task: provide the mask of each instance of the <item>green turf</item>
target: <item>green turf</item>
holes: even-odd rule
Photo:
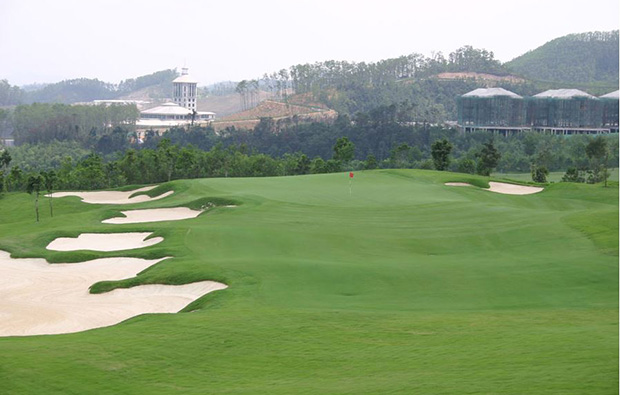
[[[143,315],[116,326],[67,335],[0,339],[0,393],[192,393],[279,394],[304,393],[356,394],[361,393],[511,393],[595,394],[618,393],[618,185],[550,184],[542,194],[509,197],[475,188],[443,186],[445,181],[467,181],[486,186],[487,179],[459,174],[409,170],[357,171],[350,195],[348,173],[294,177],[176,181],[161,187],[178,191],[167,199],[130,206],[144,208],[197,204],[209,199],[240,204],[234,208],[217,207],[194,219],[176,222],[108,226],[99,222],[119,212],[119,207],[83,204],[76,198],[55,199],[55,216],[52,220],[42,204],[42,223],[35,224],[30,195],[9,193],[0,198],[0,247],[20,256],[45,256],[57,262],[95,257],[89,252],[48,252],[43,248],[52,238],[87,232],[148,230],[165,237],[165,241],[148,249],[100,254],[95,256],[176,256],[143,272],[135,280],[97,284],[95,291],[144,283],[182,283],[210,278],[226,282],[230,287],[195,301],[179,315]]]

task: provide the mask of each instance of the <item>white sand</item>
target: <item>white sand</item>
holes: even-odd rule
[[[444,184],[447,186],[460,186],[469,187],[474,186],[468,183],[456,182],[449,182]]]
[[[504,183],[496,182],[489,182],[490,187],[488,190],[492,192],[514,195],[526,195],[541,192],[544,188],[539,187],[525,186],[513,184]]]
[[[525,186],[520,185],[497,182],[489,182],[490,188],[485,190],[498,193],[513,195],[526,195],[541,192],[544,188],[539,187]],[[445,183],[445,185],[450,186],[474,186],[467,183],[453,182],[455,183]]]
[[[75,238],[64,237],[58,238],[49,243],[47,247],[48,250],[63,251],[89,250],[102,251],[116,251],[141,248],[154,245],[164,240],[162,237],[156,237],[144,240],[153,233],[149,232],[133,232],[131,233],[84,233]]]
[[[161,199],[172,194],[175,191],[169,191],[152,198],[146,195],[140,195],[130,198],[131,195],[137,192],[144,192],[156,188],[156,186],[150,186],[135,190],[122,192],[120,191],[106,191],[84,192],[57,192],[52,194],[52,197],[57,198],[68,196],[77,196],[81,198],[83,202],[93,204],[128,204],[152,201]]]
[[[0,250],[0,336],[14,336],[69,333],[113,325],[132,317],[146,313],[173,313],[177,312],[196,299],[210,292],[227,288],[225,284],[209,281],[198,282],[179,286],[161,285],[146,285],[125,289],[119,289],[103,294],[90,294],[87,289],[98,281],[130,278],[152,265],[166,258],[154,260],[147,260],[136,258],[106,258],[71,264],[49,264],[43,259],[12,259],[8,253]]]
[[[163,221],[172,221],[193,218],[197,217],[202,212],[184,207],[177,207],[175,208],[160,208],[156,209],[134,210],[122,211],[122,214],[126,217],[116,217],[104,220],[103,223],[116,224],[143,223]]]

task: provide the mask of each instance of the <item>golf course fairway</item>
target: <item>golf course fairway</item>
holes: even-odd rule
[[[53,263],[79,262],[106,257],[168,258],[127,280],[98,282],[90,290],[96,293],[143,284],[181,284],[209,280],[226,284],[229,288],[203,296],[177,314],[145,314],[109,327],[72,334],[0,338],[0,394],[133,393],[235,394],[486,393],[527,394],[618,393],[618,186],[555,183],[536,194],[519,196],[487,192],[489,178],[453,173],[416,170],[377,170],[357,172],[351,181],[347,173],[270,178],[204,179],[174,181],[144,192],[152,197],[174,190],[163,199],[132,204],[130,210],[172,207],[211,208],[195,218],[178,221],[103,225],[102,220],[121,216],[122,205],[84,203],[77,197],[53,198],[54,216],[50,217],[47,198],[39,199],[41,222],[35,223],[34,199],[26,193],[6,193],[0,197],[0,248],[16,258],[42,257]],[[164,241],[148,247],[123,251],[49,251],[45,247],[56,238],[75,238],[84,233],[109,233],[148,232]],[[476,185],[464,188],[443,185],[451,181]]]

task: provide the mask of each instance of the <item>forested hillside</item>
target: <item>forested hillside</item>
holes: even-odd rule
[[[593,32],[569,35],[555,39],[534,50],[516,58],[505,64],[508,69],[529,79],[541,81],[551,81],[556,82],[618,85],[619,65],[619,31],[609,32]]]
[[[277,97],[287,98],[288,92],[311,95],[313,100],[318,101],[341,113],[352,115],[358,112],[367,112],[379,107],[399,104],[409,108],[406,121],[435,123],[456,119],[456,98],[469,91],[481,87],[500,86],[521,95],[533,95],[548,89],[569,88],[581,88],[596,96],[618,89],[618,31],[577,34],[559,38],[506,64],[499,62],[491,51],[464,46],[445,56],[441,52],[428,57],[416,53],[374,63],[337,61],[333,60],[311,64],[301,64],[266,75],[261,80],[243,81],[239,85],[241,95],[252,94],[247,90],[260,89],[271,91]],[[521,75],[526,79],[512,77],[514,73]],[[489,78],[480,78],[483,72]]]
[[[40,89],[28,90],[13,86],[6,80],[0,80],[0,106],[5,106],[32,103],[57,103],[70,104],[80,102],[87,102],[100,99],[115,99],[149,87],[160,87],[162,92],[172,92],[171,81],[179,75],[175,70],[169,69],[156,72],[151,74],[125,80],[117,84],[106,83],[97,79],[82,78],[67,80],[56,83],[43,85]]]
[[[311,101],[319,102],[341,113],[352,114],[369,111],[380,106],[387,106],[397,103],[403,104],[410,109],[409,120],[414,121],[435,123],[455,118],[455,97],[479,86],[484,83],[474,79],[447,81],[434,78],[437,74],[448,72],[477,72],[498,75],[508,75],[507,71],[495,57],[493,52],[468,46],[464,46],[445,56],[440,51],[429,58],[417,53],[371,63],[330,60],[322,62],[295,65],[270,74],[266,74],[259,80],[241,81],[238,86],[238,92],[242,95],[252,96],[252,91],[261,89],[272,92],[275,97],[287,101],[291,92],[297,95],[310,95]]]

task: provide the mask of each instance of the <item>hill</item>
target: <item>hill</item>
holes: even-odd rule
[[[337,118],[337,112],[320,105],[316,107],[300,104],[304,101],[298,98],[292,100],[299,104],[291,104],[287,102],[283,102],[271,100],[265,100],[261,102],[254,108],[233,114],[218,120],[212,124],[216,130],[221,130],[230,126],[234,126],[239,129],[252,129],[260,122],[261,118],[271,118],[276,121],[287,119],[292,121],[294,119],[298,121],[323,121]]]
[[[619,38],[618,30],[608,32],[593,32],[569,35],[555,39],[506,63],[505,66],[512,71],[532,80],[556,82],[562,83],[601,84],[610,85],[610,89],[618,86],[619,64]]]
[[[21,100],[26,103],[58,103],[69,104],[81,102],[88,102],[99,99],[117,99],[121,98],[142,99],[148,100],[154,98],[171,96],[172,89],[171,82],[177,75],[176,70],[163,70],[150,74],[125,80],[118,85],[104,82],[94,79],[82,78],[67,80],[51,84],[47,84],[38,89],[27,91],[22,91]]]
[[[223,281],[229,288],[199,299],[179,314],[149,314],[127,320],[119,325],[68,335],[0,339],[0,384],[4,393],[205,393],[347,393],[614,393],[618,385],[618,188],[603,188],[599,185],[553,184],[540,194],[510,197],[474,188],[447,187],[444,182],[459,181],[485,185],[488,179],[453,173],[406,170],[356,172],[350,191],[348,174],[263,178],[181,180],[160,186],[155,195],[172,188],[176,193],[158,201],[134,204],[132,208],[191,206],[210,197],[238,201],[236,208],[214,208],[191,220],[124,225],[120,231],[153,231],[165,241],[144,249],[99,254],[148,258],[174,256],[131,279],[98,284],[97,290],[153,283],[179,284],[203,280]],[[70,197],[55,200],[53,219],[43,210],[40,224],[34,224],[32,198],[26,194],[8,193],[0,201],[0,247],[19,256],[45,256],[57,262],[82,260],[95,252],[52,252],[44,248],[51,239],[87,232],[119,232],[118,225],[101,224],[101,220],[118,215],[119,207],[86,204]]]
[[[212,94],[205,97],[199,97],[197,100],[197,106],[199,111],[208,111],[216,113],[216,118],[219,119],[226,117],[232,114],[238,113],[243,111],[240,95],[237,93],[226,93],[228,94],[214,95]],[[260,91],[257,94],[257,101],[263,101],[268,99],[272,96],[268,92]]]

